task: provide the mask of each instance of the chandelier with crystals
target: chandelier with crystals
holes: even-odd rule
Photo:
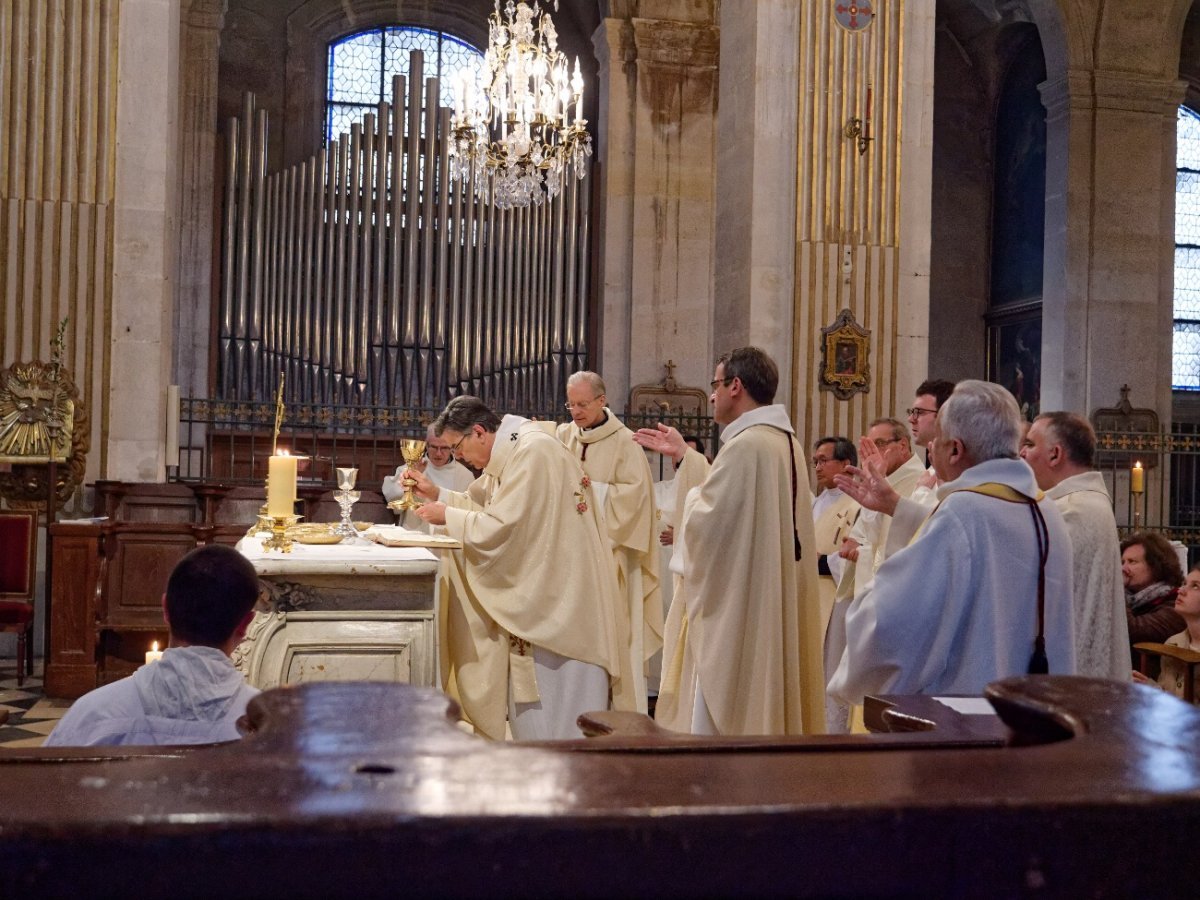
[[[570,78],[566,56],[558,48],[557,32],[548,11],[542,10],[539,0],[506,1],[502,15],[499,0],[489,20],[489,43],[478,85],[466,74],[457,83],[449,173],[452,181],[473,182],[475,195],[504,209],[539,204],[561,193],[569,168],[581,180],[586,173],[586,160],[593,152],[583,116],[583,81],[577,57]]]

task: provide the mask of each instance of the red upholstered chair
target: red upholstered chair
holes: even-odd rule
[[[15,632],[17,636],[17,684],[22,685],[26,675],[31,675],[33,668],[33,650],[34,598],[36,581],[37,511],[0,511],[0,632]]]

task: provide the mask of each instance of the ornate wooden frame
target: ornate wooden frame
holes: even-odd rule
[[[848,399],[857,393],[869,393],[870,381],[869,352],[870,348],[870,331],[857,324],[851,311],[846,307],[832,324],[822,329],[822,341],[819,386],[821,390],[833,392],[839,399]]]

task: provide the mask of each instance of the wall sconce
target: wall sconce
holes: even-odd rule
[[[859,154],[864,156],[873,137],[868,134],[872,108],[872,87],[869,80],[866,87],[865,115],[861,118],[855,117],[848,119],[843,129],[843,133],[846,138],[852,140],[857,139],[857,145]]]
[[[848,139],[857,139],[857,147],[860,155],[864,155],[868,148],[869,144],[874,138],[869,136],[865,133],[866,129],[862,119],[854,117],[848,120],[843,129],[844,136]]]

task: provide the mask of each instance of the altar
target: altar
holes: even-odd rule
[[[252,685],[264,690],[278,686],[319,681],[385,681],[437,687],[438,681],[436,621],[438,561],[434,553],[423,547],[389,547],[367,542],[326,546],[294,543],[290,553],[263,550],[261,538],[247,536],[236,546],[252,563],[267,587],[246,636],[233,653],[234,663]]]

